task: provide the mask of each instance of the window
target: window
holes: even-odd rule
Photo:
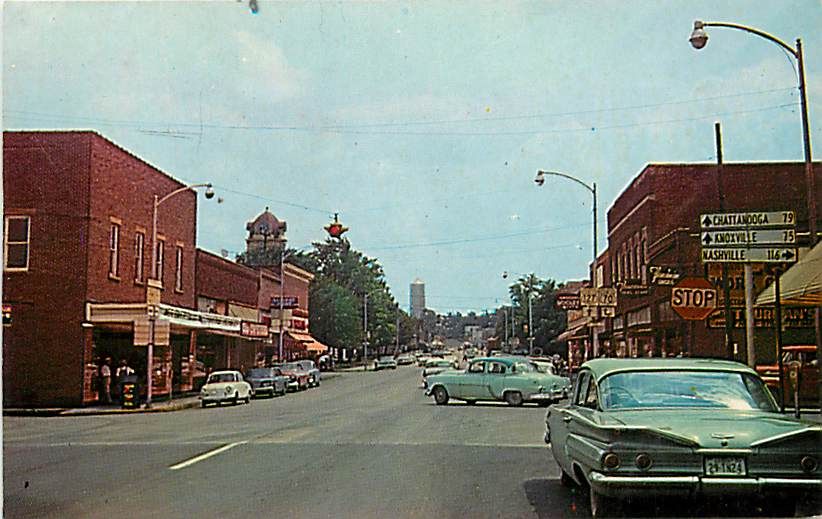
[[[158,239],[156,246],[156,261],[155,265],[156,271],[156,277],[162,285],[163,276],[164,258],[164,240]]]
[[[489,371],[490,373],[499,374],[504,374],[506,370],[504,365],[500,363],[494,362],[493,362],[489,364]]]
[[[468,371],[468,372],[473,373],[483,373],[484,371],[484,367],[485,363],[483,362],[477,362],[470,364]]]
[[[5,242],[4,251],[5,263],[4,268],[8,270],[27,270],[29,261],[29,249],[30,217],[26,216],[8,216],[5,221]]]
[[[175,278],[175,290],[179,292],[183,292],[183,274],[182,270],[183,258],[183,248],[177,245],[176,250],[176,255]]]
[[[110,229],[110,251],[109,274],[110,277],[117,278],[119,273],[119,248],[120,228],[120,224],[116,223],[112,223]]]
[[[595,409],[597,408],[598,399],[597,396],[597,387],[595,382],[592,379],[589,384],[587,393],[585,397],[585,401],[583,405],[588,408]]]
[[[134,279],[138,282],[144,282],[144,277],[143,267],[144,263],[144,250],[145,234],[141,232],[137,232],[135,235],[135,261],[134,270],[135,274]]]
[[[588,390],[588,385],[590,381],[590,372],[586,371],[580,373],[577,379],[577,382],[574,394],[574,404],[579,405],[583,405],[584,403],[585,396]]]

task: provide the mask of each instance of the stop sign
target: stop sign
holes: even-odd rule
[[[681,317],[687,320],[702,320],[709,316],[716,309],[717,303],[717,293],[715,288],[707,279],[692,277],[683,279],[672,288],[671,306]]]

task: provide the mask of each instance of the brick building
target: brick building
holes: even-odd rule
[[[166,194],[184,185],[98,134],[89,131],[37,132],[4,132],[4,189],[6,244],[15,252],[5,258],[3,304],[10,311],[11,323],[4,328],[4,402],[13,405],[75,405],[96,400],[93,382],[98,362],[106,358],[125,359],[145,377],[145,349],[133,347],[131,320],[118,321],[111,312],[126,310],[146,316],[146,284],[150,275],[152,209],[154,194]],[[158,226],[158,271],[163,284],[162,303],[170,308],[195,309],[194,270],[197,196],[192,190],[167,201],[160,212]],[[171,329],[171,343],[183,350],[189,346],[185,326]],[[161,350],[159,367],[165,369]]]
[[[721,266],[714,264],[702,264],[700,256],[699,214],[703,213],[795,210],[797,221],[796,230],[801,254],[809,244],[807,203],[804,163],[742,163],[724,164],[722,168],[706,164],[652,164],[647,166],[619,196],[608,211],[608,248],[592,267],[592,277],[603,281],[602,285],[618,287],[618,304],[614,318],[606,319],[597,338],[602,351],[613,356],[684,355],[716,357],[727,357],[732,354],[725,346],[724,309],[716,312],[705,321],[685,321],[671,309],[671,284],[685,276],[707,277],[722,292]],[[729,268],[736,359],[744,360],[745,350],[742,267]],[[785,343],[814,344],[814,335],[812,309],[785,308]],[[768,308],[756,308],[755,339],[758,360],[766,361],[775,359],[772,310]],[[761,291],[772,279],[761,265],[754,268],[755,292]],[[816,181],[816,203],[822,206],[822,182]],[[815,163],[817,178],[822,167]]]

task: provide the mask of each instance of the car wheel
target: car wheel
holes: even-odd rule
[[[202,401],[201,403],[201,407],[206,409],[207,405],[206,401]]]
[[[621,502],[617,499],[602,495],[591,488],[589,491],[591,515],[592,519],[595,519],[609,517],[619,517],[621,510]]]
[[[517,391],[509,391],[504,394],[504,399],[509,406],[517,407],[522,405],[523,401],[522,394]]]
[[[561,469],[560,480],[561,485],[565,487],[571,488],[576,486],[576,484],[572,477],[563,469]]]
[[[436,405],[444,405],[448,403],[449,397],[448,393],[445,388],[441,386],[437,386],[433,391],[433,395]]]

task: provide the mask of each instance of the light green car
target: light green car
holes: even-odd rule
[[[480,401],[504,401],[513,406],[519,406],[526,402],[535,402],[541,405],[548,405],[567,397],[570,386],[570,379],[538,371],[534,365],[525,359],[498,357],[472,359],[464,370],[450,370],[437,374],[428,376],[426,394],[433,397],[438,406],[447,404],[450,398],[463,400],[470,404]]]
[[[768,389],[754,370],[737,362],[703,359],[647,359],[595,359],[581,365],[569,402],[552,406],[547,413],[545,438],[561,471],[561,483],[567,486],[578,485],[589,492],[592,517],[602,517],[625,512],[626,501],[677,497],[697,504],[712,498],[732,498],[758,507],[769,516],[794,516],[798,498],[819,496],[822,488],[820,461],[822,446],[822,426],[780,414]]]

